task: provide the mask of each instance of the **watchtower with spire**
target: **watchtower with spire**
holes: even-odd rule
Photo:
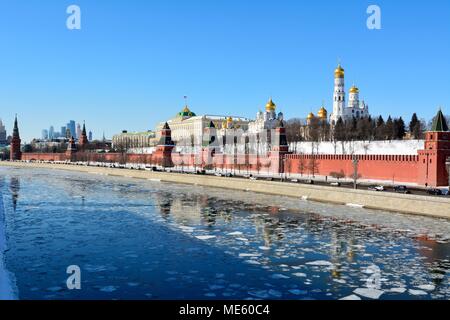
[[[83,127],[81,135],[79,138],[79,149],[84,151],[89,143],[87,135],[86,127],[85,123],[83,123]]]
[[[167,122],[166,122],[161,131],[161,137],[157,146],[157,148],[153,155],[159,163],[161,165],[164,167],[173,167],[174,165],[172,159],[172,153],[175,145],[171,137],[171,130]]]
[[[448,125],[444,115],[440,108],[437,114],[433,121],[432,127],[430,131],[426,132],[425,141],[425,149],[419,151],[418,178],[418,183],[422,185],[426,185],[434,187],[447,186],[449,173],[446,167],[446,160],[450,155],[450,134]]]
[[[13,133],[10,148],[10,160],[12,161],[16,161],[21,160],[22,156],[21,147],[21,142],[18,125],[17,115],[16,114],[14,125]]]

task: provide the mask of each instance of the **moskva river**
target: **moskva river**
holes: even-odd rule
[[[450,221],[332,205],[318,204],[296,199],[225,190],[59,171],[0,168],[0,189],[3,205],[0,211],[5,218],[0,220],[5,228],[7,250],[4,254],[5,267],[9,272],[15,296],[20,299],[341,299],[449,299],[450,241]],[[79,289],[70,290],[67,285],[69,265],[79,267]]]

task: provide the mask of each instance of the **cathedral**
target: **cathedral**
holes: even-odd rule
[[[276,113],[276,105],[271,98],[266,105],[265,112],[259,111],[256,116],[256,120],[249,123],[249,134],[257,134],[262,132],[266,130],[271,130],[277,128],[280,121],[284,121],[284,116],[282,112]]]

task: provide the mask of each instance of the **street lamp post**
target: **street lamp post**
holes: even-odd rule
[[[359,158],[358,160],[357,156],[354,156],[352,161],[353,165],[354,173],[353,171],[354,188],[356,191],[357,187],[358,171]]]

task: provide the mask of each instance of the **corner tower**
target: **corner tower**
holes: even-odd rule
[[[419,153],[418,176],[418,183],[422,185],[426,185],[434,187],[447,186],[449,181],[449,173],[446,167],[446,161],[449,156],[450,158],[450,134],[447,122],[441,110],[439,110],[437,115],[434,119],[431,131],[426,133],[425,142],[425,150],[420,150]]]

